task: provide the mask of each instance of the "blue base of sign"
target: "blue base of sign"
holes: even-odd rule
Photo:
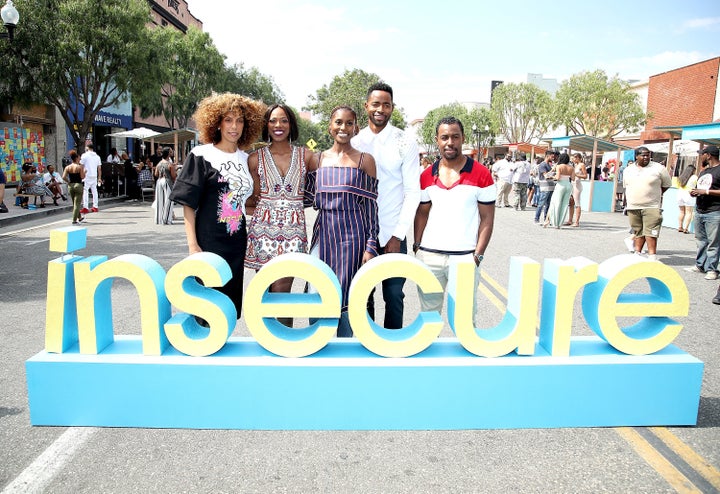
[[[651,356],[622,355],[598,337],[573,337],[570,357],[551,357],[537,344],[535,356],[510,355],[499,358],[480,358],[467,353],[455,339],[438,339],[429,349],[411,358],[394,359],[375,356],[355,340],[335,340],[313,356],[296,359],[278,357],[264,350],[251,338],[233,338],[212,357],[189,357],[169,348],[162,357],[142,356],[140,336],[116,336],[116,341],[99,355],[81,355],[76,348],[61,354],[39,353],[26,362],[31,424],[35,425],[224,429],[301,430],[426,430],[680,425],[696,424],[704,363],[672,345]]]

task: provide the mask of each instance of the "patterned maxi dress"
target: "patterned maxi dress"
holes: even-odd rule
[[[319,210],[313,230],[311,250],[316,251],[320,259],[330,266],[339,279],[342,291],[342,310],[347,311],[349,287],[353,277],[361,266],[363,255],[367,251],[377,255],[377,237],[379,229],[377,202],[377,189],[378,181],[365,173],[362,169],[362,155],[359,167],[323,167],[319,165],[316,178],[314,202],[315,209]]]
[[[245,266],[251,269],[259,269],[270,260],[279,255],[292,252],[307,253],[307,236],[305,215],[303,207],[303,197],[306,179],[305,148],[293,146],[289,168],[285,176],[281,176],[270,151],[267,147],[258,150],[258,174],[260,182],[260,198],[248,228],[248,245]]]
[[[194,148],[188,156],[170,195],[170,200],[182,205],[191,207],[196,211],[195,226],[197,240],[202,250],[220,255],[230,266],[233,278],[223,286],[215,289],[225,294],[233,301],[240,319],[243,291],[244,260],[247,243],[247,235],[245,215],[245,202],[253,191],[253,180],[247,166],[247,153],[239,150],[235,153],[225,153],[211,144],[205,144]]]
[[[160,224],[169,225],[173,223],[172,201],[170,199],[170,195],[172,191],[173,185],[172,177],[170,167],[170,162],[163,160],[157,164],[158,179],[156,183],[155,204],[156,202],[155,219],[155,223]]]

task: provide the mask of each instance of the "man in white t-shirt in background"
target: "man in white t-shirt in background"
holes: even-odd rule
[[[510,155],[507,155],[506,157],[495,162],[492,168],[492,175],[495,181],[497,192],[496,207],[511,207],[509,200],[509,196],[512,185],[512,179],[514,171],[513,167],[513,163],[509,161]]]
[[[512,187],[514,198],[513,204],[516,211],[521,211],[520,210],[524,211],[526,207],[528,191],[528,184],[530,180],[530,174],[531,166],[526,160],[526,154],[521,151],[518,155],[513,167]]]
[[[646,244],[647,246],[649,260],[657,260],[657,241],[662,225],[662,195],[671,185],[671,178],[664,166],[656,162],[651,161],[651,153],[649,149],[643,146],[635,149],[635,163],[627,167],[623,176],[627,206],[626,210],[633,233],[634,254],[640,254]]]
[[[86,175],[84,180],[83,197],[83,206],[81,210],[81,214],[86,214],[89,212],[88,207],[89,204],[88,193],[92,192],[93,202],[92,212],[98,212],[98,201],[99,201],[97,189],[98,184],[102,184],[101,173],[101,169],[102,163],[100,157],[95,153],[93,144],[90,142],[86,144],[86,152],[81,156],[80,163],[85,169]]]

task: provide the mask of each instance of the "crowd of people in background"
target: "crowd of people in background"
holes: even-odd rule
[[[126,153],[112,148],[104,163],[120,167],[128,200],[143,200],[143,190],[154,189],[154,223],[171,226],[176,219],[174,207],[181,206],[189,254],[205,251],[219,254],[229,265],[233,277],[217,290],[228,297],[240,318],[244,268],[259,270],[269,261],[284,253],[305,253],[318,257],[335,272],[341,285],[342,306],[338,337],[353,336],[347,317],[349,286],[359,267],[378,255],[408,252],[407,233],[414,226],[413,253],[427,265],[445,288],[449,266],[470,260],[476,264],[476,283],[485,252],[492,235],[496,208],[512,208],[519,212],[534,207],[534,224],[557,229],[580,226],[583,183],[592,180],[615,182],[615,209],[627,214],[631,235],[626,241],[629,251],[656,261],[663,209],[662,198],[672,179],[665,166],[651,160],[652,154],[646,147],[636,148],[633,160],[600,164],[581,154],[549,150],[529,161],[526,153],[517,151],[479,162],[461,153],[465,137],[462,123],[450,115],[436,124],[437,156],[421,156],[413,139],[389,122],[394,106],[392,87],[380,82],[369,87],[364,107],[369,124],[360,131],[356,110],[345,105],[333,108],[328,128],[333,146],[319,153],[297,144],[299,131],[296,113],[285,104],[267,105],[233,93],[217,94],[201,100],[195,116],[202,144],[192,149],[182,164],[175,161],[173,148],[159,146],[137,164]],[[680,234],[694,232],[697,245],[696,264],[686,270],[704,274],[707,280],[717,280],[720,248],[720,172],[717,146],[706,146],[700,153],[699,166],[687,165],[677,179]],[[71,150],[69,163],[60,174],[50,164],[42,175],[32,163],[25,163],[17,191],[38,197],[43,208],[47,201],[73,201],[72,224],[82,223],[88,213],[99,211],[98,188],[103,185],[102,162],[89,141],[83,154]],[[404,328],[404,277],[383,281],[384,328]],[[427,295],[419,292],[423,310],[441,310],[444,294]],[[293,289],[292,276],[275,281],[268,291],[288,293]],[[309,206],[318,212],[308,240],[305,210]],[[3,201],[6,177],[0,173],[0,213],[8,210]],[[368,299],[368,314],[375,319],[374,292]],[[284,326],[293,327],[293,319],[279,319]],[[720,287],[713,303],[720,304]]]

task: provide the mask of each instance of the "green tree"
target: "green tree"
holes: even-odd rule
[[[499,130],[510,143],[530,142],[534,139],[542,137],[550,126],[552,115],[552,99],[549,93],[532,84],[526,83],[504,83],[496,88],[493,93],[491,110],[499,126]]]
[[[222,86],[225,74],[224,57],[218,51],[209,35],[191,26],[185,34],[171,28],[155,28],[150,34],[154,68],[155,73],[162,83],[160,91],[144,91],[133,94],[133,102],[140,108],[142,117],[162,115],[171,129],[185,128],[196,109],[199,101],[210,94],[213,90]]]
[[[566,81],[562,83],[556,95],[554,118],[555,125],[564,125],[570,134],[584,134],[607,139],[611,139],[623,131],[635,132],[645,123],[647,116],[644,112],[638,95],[631,91],[628,83],[615,77],[609,78],[603,70],[598,70],[591,72],[583,72],[572,76]]]
[[[345,71],[342,75],[335,76],[330,83],[317,90],[316,94],[308,96],[309,103],[303,108],[320,117],[320,124],[327,127],[332,109],[341,105],[348,105],[358,113],[358,124],[361,129],[368,124],[367,114],[364,109],[368,88],[373,84],[382,80],[378,75],[358,69]],[[391,123],[400,128],[406,128],[405,119],[401,108],[396,107],[391,117]]]
[[[272,78],[263,74],[254,66],[246,70],[243,63],[225,67],[221,85],[217,91],[226,91],[244,95],[253,99],[262,101],[268,105],[284,101],[284,94],[277,86]]]
[[[91,130],[94,119],[100,110],[128,100],[130,92],[151,90],[154,80],[148,30],[145,26],[150,18],[149,6],[145,0],[116,0],[109,2],[98,2],[94,0],[17,0],[16,5],[22,20],[15,33],[15,41],[5,48],[4,66],[0,74],[0,98],[5,102],[46,102],[57,107],[68,126],[74,129],[75,146],[79,147],[84,138]]]
[[[463,125],[465,136],[465,142],[476,148],[478,144],[475,140],[472,129],[474,124],[480,133],[481,144],[490,145],[494,142],[493,136],[497,133],[497,125],[490,111],[486,108],[474,108],[470,109],[461,103],[455,102],[438,107],[428,112],[424,119],[419,131],[419,137],[431,155],[436,155],[438,152],[436,141],[436,127],[439,121],[443,118],[452,116],[461,121]],[[489,131],[484,130],[487,125]]]
[[[317,145],[314,150],[317,151],[329,148],[331,144],[327,128],[306,119],[300,118],[298,113],[298,119],[297,119],[299,131],[298,144],[301,145],[307,146],[307,142],[311,139],[315,141]]]

